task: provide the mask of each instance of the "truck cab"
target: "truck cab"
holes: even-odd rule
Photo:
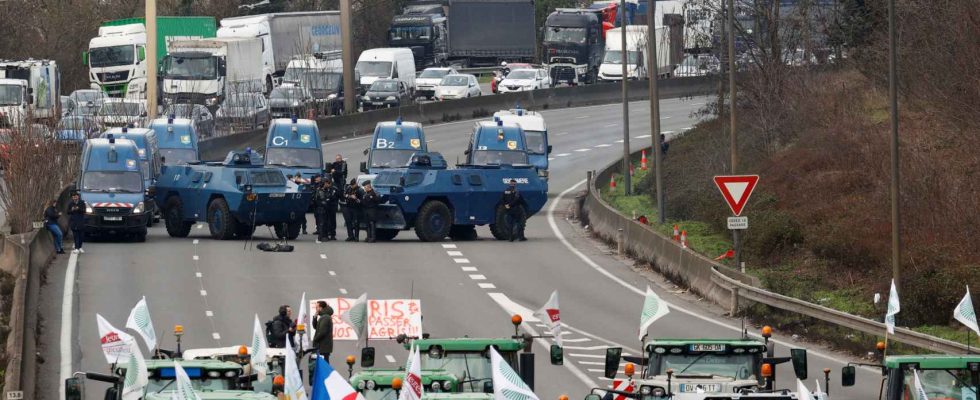
[[[464,152],[466,156],[466,165],[475,166],[506,165],[530,165],[525,134],[521,126],[514,122],[507,122],[495,116],[494,121],[483,121],[475,123],[469,144]]]
[[[28,115],[34,120],[48,120],[53,124],[61,118],[60,83],[60,71],[55,61],[30,59],[23,61],[0,61],[0,126],[4,126],[4,119],[7,125],[15,125],[24,124]]]
[[[119,139],[127,139],[131,141],[136,145],[144,181],[144,187],[149,188],[155,185],[160,174],[162,163],[158,140],[154,130],[147,128],[112,128],[102,134],[102,138],[107,138],[109,134]],[[154,216],[158,211],[156,204],[151,197],[146,204],[146,211]],[[151,219],[146,226],[151,226],[154,221]]]
[[[916,393],[916,375],[928,399],[949,399],[976,400],[980,391],[980,355],[966,355],[925,354],[921,355],[886,356],[881,367],[884,378],[883,393],[879,393],[879,399],[888,400],[903,400],[908,399],[925,400]],[[841,384],[845,387],[854,386],[856,378],[856,367],[847,365],[842,372]]]
[[[377,124],[372,137],[371,147],[365,150],[368,159],[360,164],[360,172],[367,175],[358,176],[358,181],[373,180],[379,171],[386,169],[405,167],[411,160],[412,155],[421,152],[427,152],[427,146],[424,133],[421,124],[414,122],[404,122],[399,119],[395,121],[381,122]]]
[[[268,132],[266,142],[265,165],[281,169],[288,176],[299,176],[304,180],[310,180],[313,176],[322,174],[324,169],[323,153],[320,135],[315,121],[295,118],[289,119],[276,119],[271,122]]]
[[[140,164],[140,158],[137,146],[133,141],[126,139],[118,139],[110,134],[104,138],[88,140],[83,150],[81,172],[77,185],[81,197],[87,204],[85,216],[85,228],[88,233],[121,233],[133,235],[140,242],[145,241],[151,215],[146,205],[150,200],[146,195],[152,190],[145,186],[144,176]]]
[[[611,29],[606,32],[605,52],[599,70],[599,79],[603,81],[619,81],[623,79],[622,67],[624,57],[626,62],[627,80],[645,79],[648,75],[646,66],[647,36],[647,27],[638,25],[628,25],[624,31],[623,27]],[[626,37],[626,49],[622,48],[622,37],[625,33]],[[622,56],[625,50],[626,57]],[[658,47],[658,52],[662,51]]]
[[[0,127],[7,128],[19,126],[24,122],[28,112],[28,105],[32,104],[32,100],[30,94],[31,90],[27,87],[27,81],[16,79],[0,79]]]
[[[544,30],[543,51],[553,85],[564,83],[574,85],[595,82],[602,61],[605,45],[605,39],[600,14],[597,10],[575,9],[558,9],[547,17]]]
[[[201,162],[198,144],[198,136],[196,127],[191,119],[168,117],[170,118],[156,119],[151,122],[149,128],[154,131],[159,143],[159,149],[161,156],[161,164],[166,165],[176,165],[196,163]]]
[[[448,58],[448,37],[446,27],[447,20],[445,16],[440,14],[412,14],[394,15],[388,31],[388,47],[401,47],[410,49],[414,56],[416,66],[424,67],[443,64]]]
[[[111,97],[120,97],[145,99],[146,93],[146,71],[145,60],[146,32],[144,23],[133,23],[109,26],[101,26],[98,31],[98,35],[90,40],[88,51],[83,54],[83,63],[89,67],[91,88],[106,92]]]
[[[518,125],[523,129],[526,142],[529,162],[538,170],[538,175],[547,180],[549,165],[548,157],[552,150],[552,146],[549,144],[547,126],[542,115],[536,112],[526,110],[519,108],[514,109],[499,111],[494,114],[494,118],[498,118],[506,124],[510,123],[514,123]]]
[[[351,385],[367,400],[394,400],[398,398],[392,385],[393,378],[403,379],[405,375],[405,369],[391,369],[365,368],[353,375],[350,380]],[[460,384],[457,376],[443,370],[422,370],[421,382],[425,393],[452,393],[460,390]]]
[[[189,103],[206,105],[213,113],[231,93],[247,93],[262,92],[265,86],[261,62],[262,54],[262,40],[258,38],[211,38],[192,40],[177,40],[169,44],[170,54],[161,61],[164,102],[168,104],[178,104]]]

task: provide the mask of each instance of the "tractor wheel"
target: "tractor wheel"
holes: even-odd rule
[[[392,229],[376,229],[376,239],[379,241],[389,241],[394,239],[398,234],[400,230]]]
[[[164,211],[164,221],[167,232],[171,237],[183,238],[188,236],[194,222],[184,221],[183,217],[182,202],[178,196],[173,196],[168,199]]]
[[[420,240],[429,242],[440,241],[444,239],[449,233],[452,223],[452,215],[448,207],[441,201],[434,200],[426,203],[420,208],[415,224],[415,230],[416,234]]]
[[[274,230],[277,238],[281,239],[294,240],[298,238],[301,231],[302,225],[302,221],[295,221],[297,222],[285,223],[279,223],[274,225]]]
[[[208,215],[207,219],[211,235],[214,239],[223,240],[228,240],[233,239],[238,228],[238,224],[231,212],[225,200],[221,198],[212,201],[208,208]]]
[[[478,237],[475,226],[473,225],[453,225],[450,229],[449,236],[452,240],[461,241],[469,241],[476,240]]]

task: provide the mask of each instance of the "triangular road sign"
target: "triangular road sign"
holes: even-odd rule
[[[731,210],[735,216],[739,216],[747,203],[759,179],[759,175],[733,175],[731,176],[715,176],[714,181]]]

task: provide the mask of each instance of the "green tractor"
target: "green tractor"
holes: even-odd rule
[[[885,357],[883,365],[872,365],[881,368],[883,378],[878,399],[896,400],[978,400],[980,391],[980,355],[945,355],[931,354],[929,355],[905,355]],[[856,368],[853,364],[843,368],[841,382],[844,387],[854,386],[856,378]],[[916,393],[914,379],[916,372],[928,399],[920,398]]]
[[[401,389],[400,384],[405,375],[405,369],[391,369],[369,368],[354,374],[350,381],[351,385],[368,400],[398,400],[397,391]],[[456,392],[459,387],[459,382],[456,376],[442,370],[423,370],[421,380],[426,392],[436,394],[444,392]]]

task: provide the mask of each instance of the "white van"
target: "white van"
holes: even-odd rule
[[[377,48],[363,51],[356,64],[355,69],[360,76],[360,85],[365,92],[377,79],[396,79],[404,82],[409,89],[410,94],[414,94],[416,73],[414,56],[410,48]]]
[[[644,56],[647,44],[647,34],[648,30],[646,25],[628,25],[626,31],[626,42],[628,58],[627,67],[628,79],[645,79],[647,75],[645,65],[646,60]],[[620,81],[622,77],[622,42],[623,28],[615,28],[606,31],[606,47],[603,62],[600,66],[598,76],[601,81]]]

